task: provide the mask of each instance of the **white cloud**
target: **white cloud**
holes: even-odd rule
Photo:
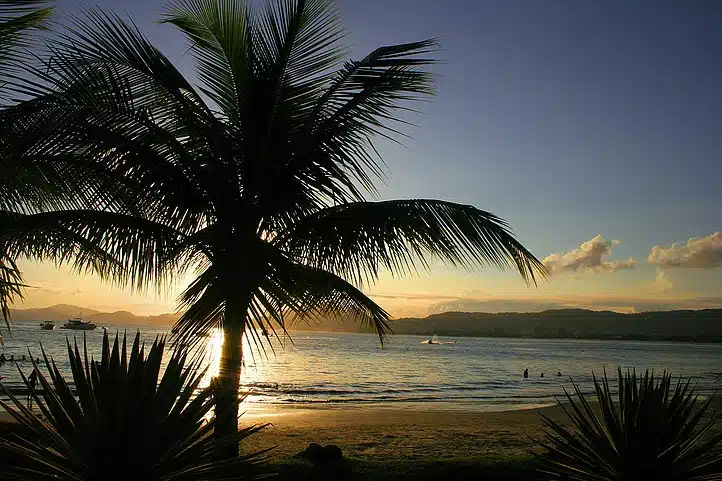
[[[655,264],[662,268],[700,268],[709,269],[722,266],[722,232],[716,232],[704,237],[697,237],[688,239],[686,243],[675,243],[668,246],[663,246],[655,245],[652,249],[648,259],[651,264]]]
[[[592,239],[582,243],[580,247],[569,252],[552,254],[546,257],[543,262],[550,270],[552,273],[579,272],[589,273],[610,272],[614,272],[621,269],[634,269],[636,262],[631,256],[628,260],[619,261],[607,260],[607,257],[611,254],[612,246],[620,244],[620,240],[608,240],[599,234]]]

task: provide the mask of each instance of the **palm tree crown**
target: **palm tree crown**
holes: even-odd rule
[[[361,292],[384,268],[402,274],[423,266],[431,254],[452,265],[466,267],[485,265],[516,268],[528,283],[547,274],[542,264],[513,237],[500,218],[474,207],[435,200],[368,201],[375,195],[374,182],[382,175],[381,160],[371,141],[377,135],[394,139],[402,123],[395,121],[401,110],[432,91],[432,75],[427,71],[436,42],[430,40],[378,48],[361,60],[342,63],[341,31],[334,6],[330,0],[288,0],[268,3],[265,8],[251,9],[245,2],[230,0],[177,0],[167,10],[163,19],[185,33],[197,65],[197,88],[187,81],[166,57],[128,23],[95,10],[75,19],[50,47],[51,55],[34,79],[14,88],[28,99],[5,112],[3,139],[13,160],[58,179],[62,196],[41,196],[42,202],[19,200],[3,209],[4,247],[14,254],[74,262],[75,266],[139,288],[163,282],[191,269],[197,274],[178,300],[184,312],[177,325],[179,342],[189,342],[194,334],[222,326],[225,335],[220,378],[228,393],[218,404],[231,405],[238,389],[243,332],[261,346],[258,332],[284,330],[290,314],[302,319],[336,313],[374,326],[382,338],[389,330],[390,315]]]

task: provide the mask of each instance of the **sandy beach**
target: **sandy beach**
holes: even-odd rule
[[[253,449],[274,447],[271,458],[291,457],[312,443],[339,445],[346,456],[358,458],[393,459],[450,459],[527,457],[534,446],[528,436],[536,437],[541,434],[542,424],[539,411],[557,420],[564,420],[563,414],[558,407],[497,412],[481,412],[430,410],[354,406],[348,409],[329,408],[325,409],[284,409],[269,416],[253,415],[242,419],[242,424],[271,423],[265,430],[258,434],[250,445]]]
[[[339,445],[346,456],[357,458],[394,459],[403,460],[428,458],[439,459],[503,458],[528,456],[534,446],[527,436],[539,436],[542,428],[540,411],[558,420],[564,419],[559,407],[496,412],[479,412],[353,406],[347,409],[335,408],[285,408],[269,413],[260,414],[252,413],[241,418],[241,425],[270,424],[245,445],[251,450],[274,448],[269,455],[273,459],[287,458],[301,452],[310,442]],[[7,412],[0,412],[0,430],[14,422]]]

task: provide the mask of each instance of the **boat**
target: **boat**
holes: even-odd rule
[[[427,339],[421,342],[424,344],[432,344],[436,345],[443,344],[455,344],[458,342],[454,340],[452,341],[439,341],[438,339],[438,335],[434,334],[434,335],[431,339]]]
[[[422,342],[424,344],[440,344],[438,340],[438,337],[435,333],[431,339],[427,339]]]
[[[54,322],[52,321],[43,321],[40,325],[41,330],[55,330],[56,326]]]
[[[96,329],[96,325],[90,322],[83,322],[81,318],[71,318],[66,323],[61,326],[61,329],[82,330],[92,330]]]

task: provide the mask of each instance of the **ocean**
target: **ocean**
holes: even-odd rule
[[[537,407],[555,403],[554,397],[572,389],[571,379],[586,392],[592,392],[592,374],[601,375],[605,369],[614,377],[617,366],[642,372],[648,368],[660,373],[667,368],[675,376],[691,377],[702,394],[709,394],[722,387],[722,345],[690,343],[489,338],[441,338],[457,344],[424,344],[421,336],[392,336],[382,348],[376,336],[368,334],[341,333],[295,332],[281,345],[274,343],[275,354],[268,347],[265,354],[251,351],[247,345],[241,388],[247,395],[245,406],[253,411],[269,412],[285,406],[307,407],[322,406],[424,406],[435,409],[493,411]],[[20,358],[29,348],[33,356],[40,356],[40,343],[64,373],[70,373],[66,350],[66,336],[75,337],[82,343],[83,331],[41,331],[37,323],[17,322],[10,333],[3,329],[5,355]],[[139,328],[147,342],[168,332],[147,326],[113,326],[108,332],[127,331],[131,336]],[[0,370],[3,384],[14,390],[22,387],[16,365],[7,362]],[[221,336],[208,338],[207,359],[211,367],[206,384],[216,372]],[[103,331],[98,329],[86,333],[89,351],[97,356],[100,350]],[[27,359],[16,364],[27,376],[33,367]],[[525,379],[522,374],[526,368],[530,376]]]

